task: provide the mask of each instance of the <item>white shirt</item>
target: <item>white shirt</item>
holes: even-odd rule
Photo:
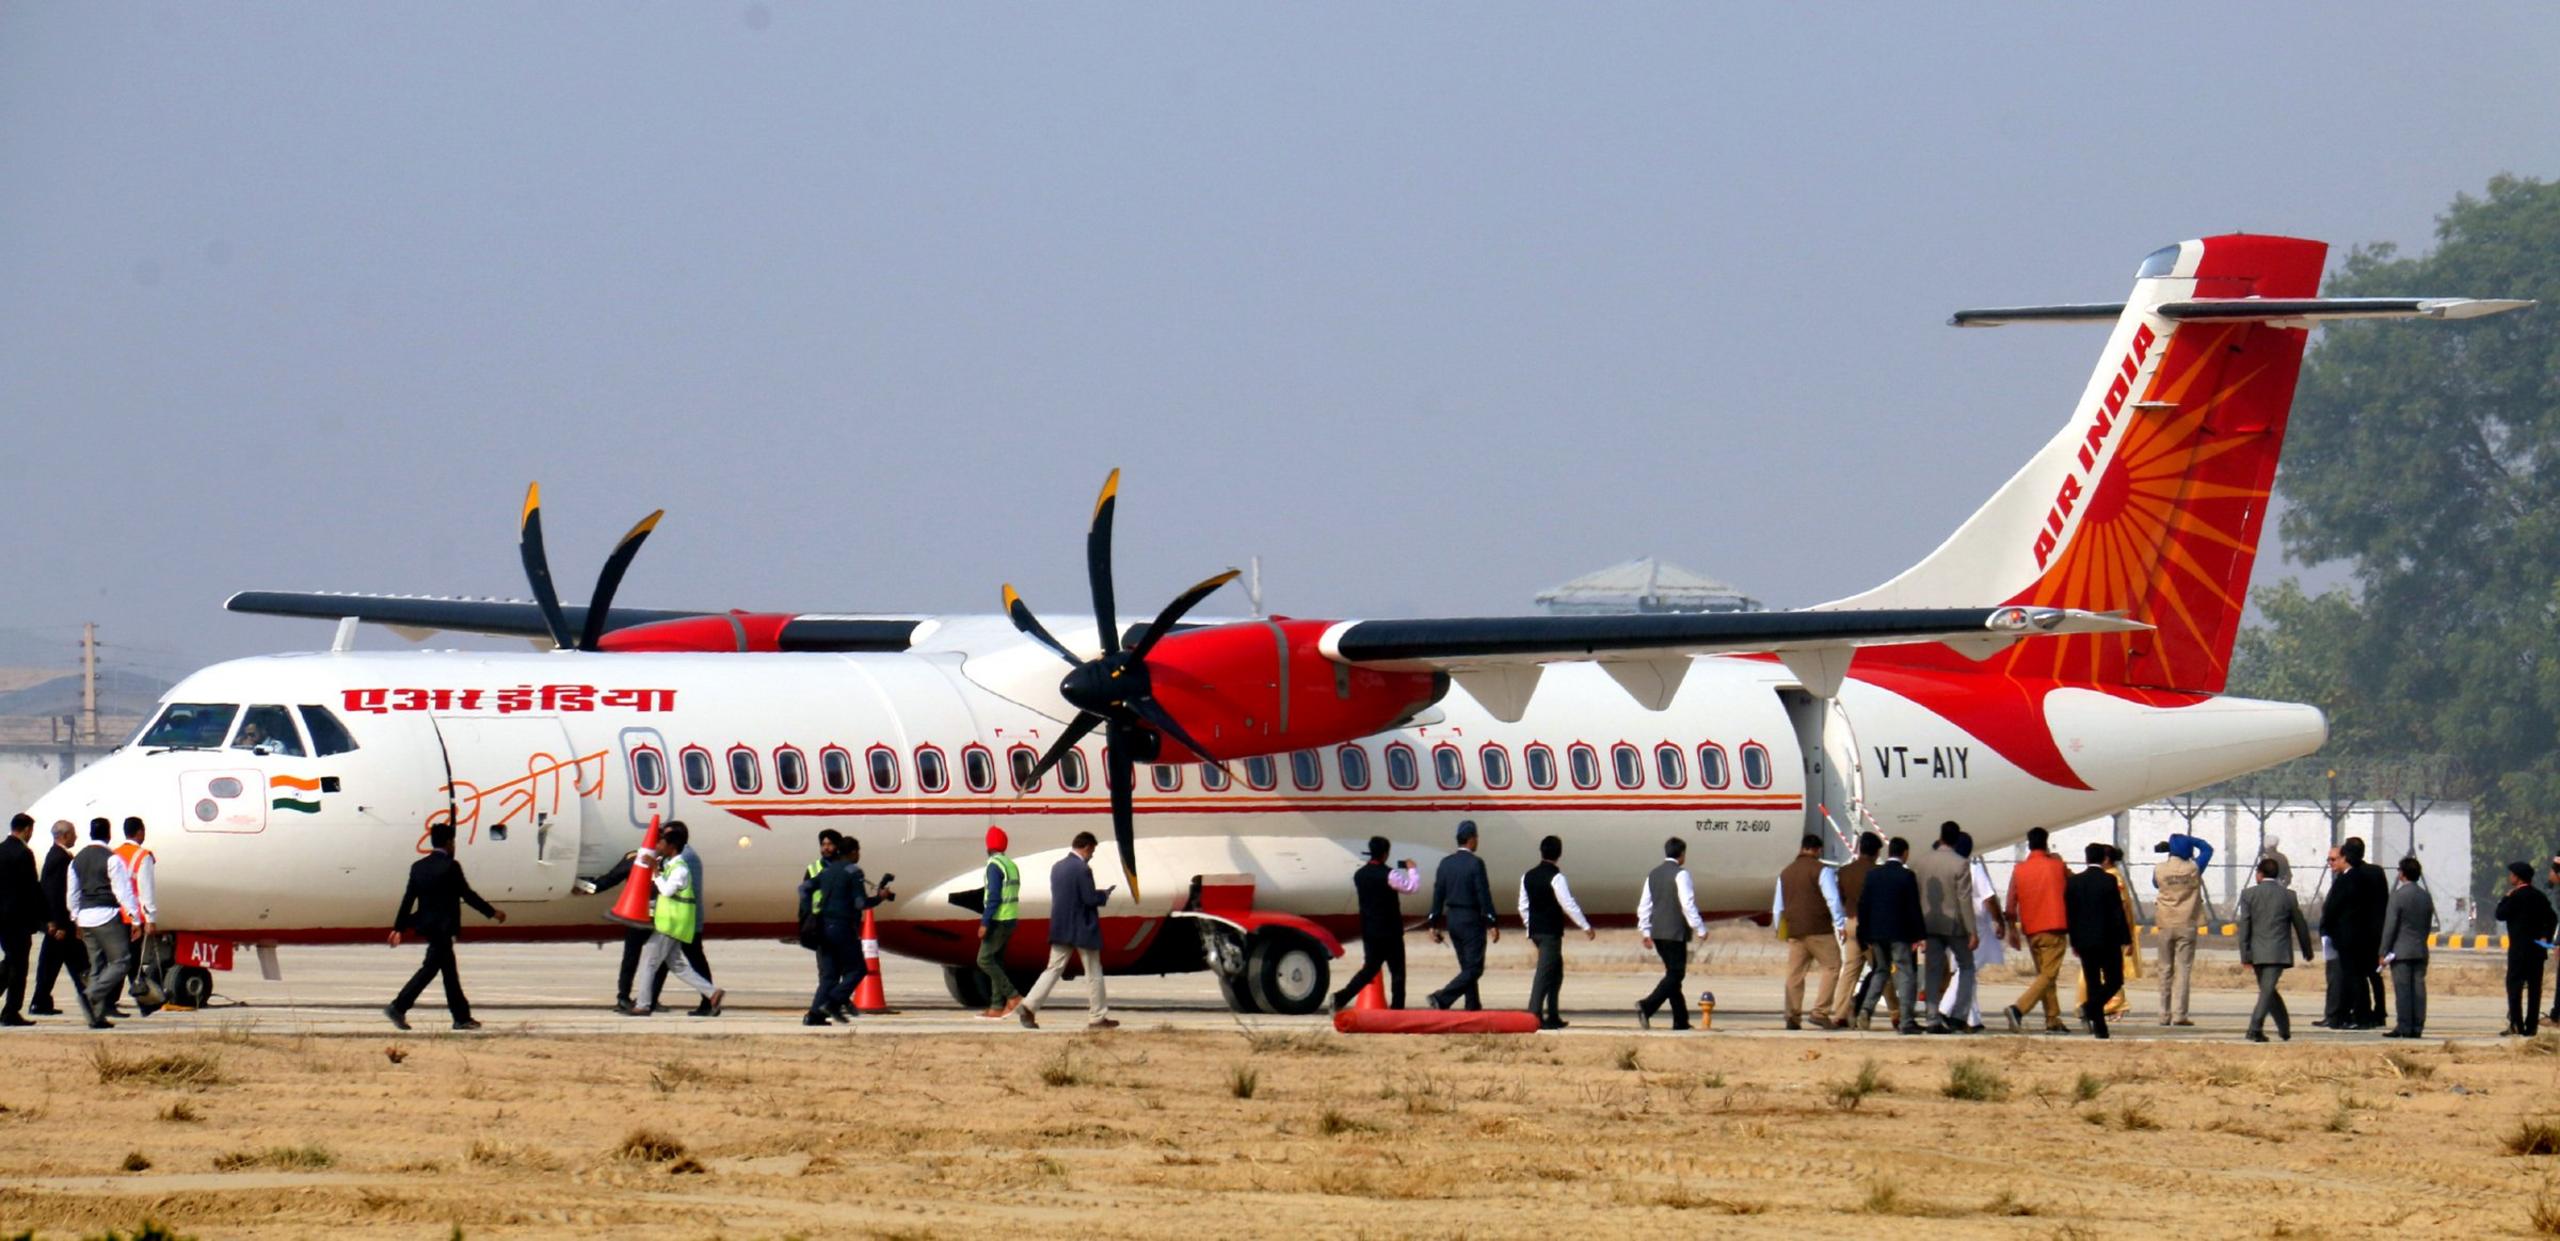
[[[1417,892],[1421,884],[1419,867],[1405,866],[1389,867],[1388,881],[1391,888],[1397,892],[1409,894]]]
[[[1559,870],[1553,877],[1551,888],[1561,910],[1578,929],[1591,930],[1591,925],[1571,893],[1565,874]],[[1520,919],[1524,927],[1528,926],[1530,914],[1530,903],[1525,873],[1519,885],[1517,905]]]
[[[1818,886],[1829,912],[1835,934],[1844,934],[1846,930],[1846,919],[1838,887],[1837,868],[1826,865],[1821,867],[1818,878]],[[1784,913],[1784,880],[1780,879],[1774,886],[1771,913],[1773,925],[1782,925]]]
[[[1703,939],[1708,932],[1695,900],[1694,886],[1691,874],[1683,865],[1675,874],[1675,888],[1680,900],[1684,917],[1696,938]],[[1640,884],[1640,898],[1637,913],[1637,928],[1641,936],[1650,938],[1651,921],[1653,910],[1652,891],[1649,881]],[[1677,861],[1666,856],[1665,861]]]
[[[130,900],[127,908],[139,907],[145,920],[157,924],[156,893],[156,857],[147,851],[140,853],[141,865],[129,875]],[[126,903],[127,891],[119,890],[120,903]],[[112,881],[114,870],[111,866],[110,873]]]
[[[115,855],[110,849],[108,861],[108,881],[118,904],[99,906],[87,906],[82,903],[79,880],[76,871],[67,877],[67,902],[74,924],[82,928],[94,928],[116,920],[120,915],[134,912],[132,901],[133,882],[130,870],[122,857]]]

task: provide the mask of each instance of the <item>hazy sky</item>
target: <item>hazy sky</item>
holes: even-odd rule
[[[251,587],[521,595],[512,534],[524,482],[543,481],[559,573],[580,594],[612,537],[654,505],[670,511],[623,595],[632,604],[818,610],[992,610],[1007,578],[1052,614],[1082,609],[1081,530],[1105,470],[1125,466],[1120,555],[1127,612],[1260,552],[1275,610],[1319,616],[1522,612],[1537,589],[1609,562],[1652,552],[1795,606],[1865,588],[1925,553],[2065,419],[2102,338],[2094,327],[1959,332],[1942,325],[1957,305],[2120,298],[2141,255],[2171,240],[2236,229],[2424,247],[2439,209],[2496,173],[2560,174],[2560,6],[2035,6],[1959,16],[1866,5],[1811,15],[1785,7],[588,5],[0,6],[0,463],[15,530],[0,553],[0,629],[58,638],[84,618],[161,665],[323,643],[326,626],[222,614],[226,594]]]

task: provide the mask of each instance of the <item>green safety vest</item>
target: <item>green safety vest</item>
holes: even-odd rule
[[[823,898],[823,889],[815,886],[814,882],[824,870],[826,862],[822,859],[810,862],[805,873],[805,879],[812,882],[809,902],[808,915],[814,917],[820,915]]]
[[[691,943],[697,938],[699,926],[698,898],[693,875],[688,867],[682,871],[683,883],[676,891],[661,894],[656,902],[653,917],[653,929],[680,942]],[[681,866],[680,861],[671,857],[665,864]]]
[[[1020,886],[1020,872],[1015,862],[1002,852],[990,856],[990,861],[999,868],[1003,876],[1002,887],[997,891],[988,893],[986,897],[994,903],[993,921],[1010,922],[1018,920],[1018,901]]]

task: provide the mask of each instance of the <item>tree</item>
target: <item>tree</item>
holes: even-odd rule
[[[2309,596],[2291,579],[2256,593],[2265,623],[2244,636],[2235,660],[2234,691],[2315,703],[2331,713],[2333,757],[2441,753],[2475,776],[2473,894],[2510,859],[2546,854],[2549,830],[2541,824],[2560,788],[2560,424],[2560,185],[2500,175],[2480,198],[2460,194],[2438,222],[2434,250],[2405,258],[2387,243],[2353,249],[2328,284],[2329,296],[2472,295],[2539,299],[2539,310],[2467,323],[2412,326],[2350,323],[2327,327],[2305,362],[2278,485],[2288,504],[2281,527],[2290,552],[2308,562],[2340,560],[2350,565],[2356,589]]]

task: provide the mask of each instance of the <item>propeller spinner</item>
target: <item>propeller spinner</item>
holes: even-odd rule
[[[551,575],[541,529],[539,483],[530,484],[520,520],[520,553],[530,587],[557,648],[590,651],[599,650],[612,600],[639,548],[663,516],[663,510],[653,511],[623,535],[603,565],[578,633],[572,634]]]
[[[1146,655],[1197,603],[1241,574],[1233,568],[1195,584],[1166,605],[1135,644],[1124,649],[1116,612],[1111,546],[1119,471],[1114,468],[1102,489],[1087,535],[1087,562],[1100,654],[1088,660],[1075,654],[1049,632],[1010,583],[1002,590],[1006,612],[1017,629],[1053,651],[1070,665],[1059,692],[1078,712],[1033,769],[1030,780],[1036,781],[1097,727],[1104,730],[1114,836],[1133,899],[1140,895],[1135,859],[1133,796],[1135,764],[1156,760],[1167,737],[1199,757],[1215,761],[1209,749],[1190,734],[1154,697]]]

